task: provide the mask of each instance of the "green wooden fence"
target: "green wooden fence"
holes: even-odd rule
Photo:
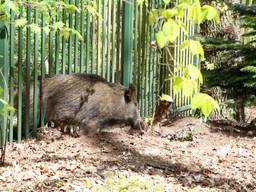
[[[0,125],[4,131],[4,126],[8,126],[9,130],[9,140],[12,144],[14,137],[21,142],[22,132],[25,128],[26,139],[29,135],[29,129],[30,111],[29,102],[31,95],[34,102],[33,111],[34,130],[39,121],[43,127],[43,115],[37,116],[37,107],[39,90],[38,83],[43,81],[46,76],[51,76],[55,74],[88,73],[98,74],[112,82],[120,82],[126,86],[130,83],[134,83],[138,89],[138,97],[140,105],[140,109],[142,117],[147,117],[153,114],[159,94],[163,93],[170,94],[176,99],[176,106],[181,107],[190,103],[190,98],[184,98],[182,94],[178,95],[173,95],[170,82],[166,82],[169,73],[168,69],[168,65],[173,65],[167,55],[163,52],[158,52],[151,43],[155,40],[155,35],[154,28],[148,24],[148,14],[145,7],[137,5],[133,0],[120,1],[118,0],[99,0],[95,1],[98,15],[93,14],[88,11],[75,12],[71,14],[63,10],[58,10],[52,21],[62,21],[65,25],[78,31],[82,37],[80,41],[78,35],[70,35],[68,40],[61,36],[59,31],[55,32],[51,29],[48,34],[43,30],[46,24],[46,16],[38,11],[36,7],[28,6],[21,7],[19,15],[15,15],[11,12],[11,24],[1,24],[1,30],[6,29],[6,36],[1,37],[0,48],[1,54],[4,59],[1,58],[0,65],[5,78],[1,77],[1,80],[5,79],[8,85],[3,92],[12,106],[16,101],[16,115],[12,112],[7,123],[6,116]],[[180,70],[174,70],[178,64],[187,65],[190,63],[196,63],[188,51],[180,53],[179,46],[175,45],[172,50],[175,56],[173,73],[177,75],[183,72]],[[27,26],[31,24],[35,24],[41,27],[41,33],[34,33],[30,27],[15,27],[14,18],[25,16],[28,22]],[[66,3],[73,4],[84,11],[84,5],[83,0],[65,0]],[[162,3],[158,0],[149,1],[149,6],[154,7],[160,7]],[[188,20],[186,24],[190,35],[194,33],[194,27]],[[186,34],[181,34],[181,39],[179,39],[179,43],[187,38]],[[17,115],[17,124],[15,128],[13,123]],[[25,118],[22,118],[22,110],[25,110]],[[6,133],[2,130],[2,136],[6,137]],[[35,86],[31,90],[31,83]],[[163,87],[159,86],[164,83]],[[25,119],[25,123],[21,121]]]

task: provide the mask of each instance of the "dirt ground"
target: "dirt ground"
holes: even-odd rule
[[[73,138],[68,135],[64,135],[55,129],[51,129],[45,130],[40,140],[30,140],[19,144],[15,144],[8,146],[6,160],[7,166],[0,168],[0,191],[171,191],[256,191],[256,137],[238,136],[232,136],[227,133],[218,132],[201,123],[199,119],[187,118],[178,120],[168,127],[163,127],[160,131],[162,136],[172,133],[179,129],[184,129],[189,127],[194,130],[193,141],[172,141],[152,133],[147,133],[141,136],[137,134],[133,135],[129,134],[125,129],[118,129],[92,136],[82,136],[78,138]]]

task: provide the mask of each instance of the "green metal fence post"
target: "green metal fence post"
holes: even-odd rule
[[[3,91],[2,92],[0,96],[3,99],[7,100],[7,96],[8,96],[7,92],[8,92],[7,88],[8,76],[8,66],[9,68],[8,61],[8,29],[6,24],[0,21],[0,85]],[[7,114],[5,113],[1,114],[0,124],[1,128],[0,131],[0,141],[1,145],[5,144],[6,140],[6,134],[7,118]],[[4,112],[4,106],[1,102],[0,105],[0,109],[3,113]]]
[[[18,29],[18,105],[16,110],[17,110],[18,125],[17,128],[17,138],[18,142],[21,142],[22,134],[22,124],[24,124],[22,121],[22,108],[23,104],[22,100],[23,96],[22,97],[23,83],[23,75],[22,71],[23,67],[23,61],[22,57],[23,53],[23,29],[24,28],[20,27]],[[23,5],[22,7],[21,5],[20,10],[19,18],[22,18],[23,16]]]
[[[34,99],[33,106],[33,125],[34,123],[33,131],[33,135],[36,136],[36,131],[38,124],[38,98],[39,94],[38,79],[38,59],[39,41],[39,35],[36,33],[34,33],[34,81],[33,98]],[[38,12],[37,8],[35,8],[34,13],[34,23],[37,24],[38,24],[38,20],[39,20],[38,16]]]
[[[25,123],[25,136],[27,140],[29,136],[30,121],[31,119],[30,112],[30,94],[31,96],[30,88],[31,76],[30,78],[31,69],[30,71],[31,59],[30,61],[31,57],[31,28],[29,27],[27,27],[26,32],[26,95],[25,102],[26,106],[25,111],[26,114],[25,115],[26,120]],[[27,16],[28,25],[32,24],[31,23],[32,18],[31,17],[31,7],[28,7],[27,9],[27,13],[26,18]]]
[[[10,32],[10,40],[9,47],[10,45],[9,52],[9,69],[10,67],[9,76],[9,102],[11,106],[14,106],[14,78],[15,80],[14,73],[14,68],[15,68],[14,64],[15,40],[15,26],[14,24],[15,16],[13,12],[14,11],[11,11],[11,15]],[[14,112],[10,112],[9,122],[9,141],[11,145],[13,142],[13,124]]]
[[[45,16],[42,12],[41,17],[41,51],[41,72],[40,87],[41,91],[42,89],[42,85],[45,78],[45,71],[46,73],[45,64],[46,48],[46,34],[43,29],[45,26]],[[43,102],[40,102],[40,124],[42,128],[44,125],[44,121]],[[62,42],[63,49],[63,51],[65,47]],[[62,66],[66,66],[63,64],[62,64]],[[39,97],[41,97],[40,95],[39,93]],[[62,68],[66,69],[64,67]],[[61,61],[63,62],[63,60]]]
[[[123,10],[124,8],[123,14],[122,43],[122,74],[121,81],[123,85],[128,86],[132,81],[132,57],[133,37],[133,18],[134,4],[134,0],[127,0],[123,2]]]
[[[72,48],[73,42],[73,35],[70,31],[68,42],[68,73],[69,75],[72,74],[72,52],[73,46]],[[69,13],[69,28],[73,28],[73,13]],[[69,0],[69,4],[71,5],[73,4],[73,0]]]

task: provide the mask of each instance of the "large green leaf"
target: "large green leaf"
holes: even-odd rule
[[[190,46],[190,40],[185,40],[185,42],[184,40],[180,46],[180,48],[181,50],[186,48]]]
[[[194,53],[197,54],[199,54],[200,55],[202,60],[206,59],[205,58],[204,55],[204,51],[200,41],[195,41],[196,47],[194,48],[196,48]]]
[[[156,21],[156,15],[152,12],[150,12],[148,18],[149,24],[151,24],[151,25],[155,23]]]
[[[179,0],[179,4],[183,4],[184,3],[189,4],[194,1],[188,0]]]
[[[2,106],[1,110],[0,115],[7,114],[5,113],[10,111],[13,112],[16,110],[11,106],[10,106],[8,102],[1,98],[0,99],[0,103]]]
[[[163,32],[164,31],[159,31],[156,35],[156,40],[159,47],[160,48],[162,48],[166,46],[168,42],[168,40],[166,36]]]
[[[188,32],[186,28],[188,27],[183,23],[183,22],[179,20],[178,23],[179,26],[183,32],[187,35],[188,35]]]
[[[184,2],[180,3],[177,7],[177,12],[178,10],[177,16],[180,18],[182,18],[184,14],[184,10],[189,8],[190,7],[190,3]]]
[[[201,41],[190,40],[186,40],[181,44],[180,49],[189,48],[190,52],[194,55],[200,54],[198,55],[200,55],[202,60],[204,60],[204,51],[202,46],[200,42]]]
[[[192,102],[191,102],[193,111],[194,110],[199,109],[202,113],[204,116],[208,117],[214,110],[219,108],[218,103],[210,96],[206,94],[202,93],[198,93],[192,98]]]
[[[189,17],[191,18],[194,23],[199,24],[201,23],[202,19],[202,11],[201,6],[199,2],[195,2],[191,5],[189,13]]]
[[[175,77],[173,81],[173,87],[174,93],[178,94],[181,90],[185,96],[192,96],[193,93],[197,90],[197,86],[196,82],[190,79],[189,79],[182,77]]]
[[[190,79],[184,78],[183,85],[183,89],[182,89],[184,96],[192,96],[193,94],[197,89],[197,83],[194,81]]]
[[[197,81],[195,80],[199,80],[200,83],[203,83],[203,79],[201,71],[195,66],[191,64],[187,66],[184,70],[184,76],[187,78],[192,78],[190,79]]]
[[[175,77],[173,81],[173,89],[175,93],[177,93],[181,91],[183,87],[183,78],[181,77]]]
[[[165,17],[166,20],[168,20],[177,15],[178,14],[178,10],[175,8],[171,9],[164,9],[162,12],[162,16]]]
[[[162,30],[164,34],[170,42],[174,42],[178,36],[179,34],[179,29],[180,29],[178,25],[173,19],[169,19],[168,21],[164,23]]]
[[[164,0],[162,1],[166,4],[169,4],[171,0]]]
[[[207,20],[205,19],[210,20],[219,21],[220,19],[219,11],[215,8],[211,6],[207,5],[205,5],[202,7],[203,15],[202,21]]]

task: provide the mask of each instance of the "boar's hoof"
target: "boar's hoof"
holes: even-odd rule
[[[80,127],[78,126],[70,126],[70,130],[69,134],[73,137],[78,138],[76,137],[80,137]]]
[[[146,124],[141,120],[142,121],[139,121],[136,125],[132,127],[133,128],[129,130],[129,134],[138,134],[142,135],[146,132],[147,128]]]
[[[49,121],[46,123],[46,127],[53,128],[55,127],[55,123],[53,121]]]
[[[67,134],[68,134],[73,137],[78,138],[76,137],[80,137],[80,133],[79,135],[80,130],[79,126],[75,125],[62,125],[61,128],[61,132]]]
[[[147,125],[141,120],[139,121],[133,126],[131,127],[135,130],[146,131],[147,129]]]
[[[140,129],[144,131],[147,131],[148,130],[148,126],[143,122],[145,121],[140,121],[139,125],[140,123]]]

